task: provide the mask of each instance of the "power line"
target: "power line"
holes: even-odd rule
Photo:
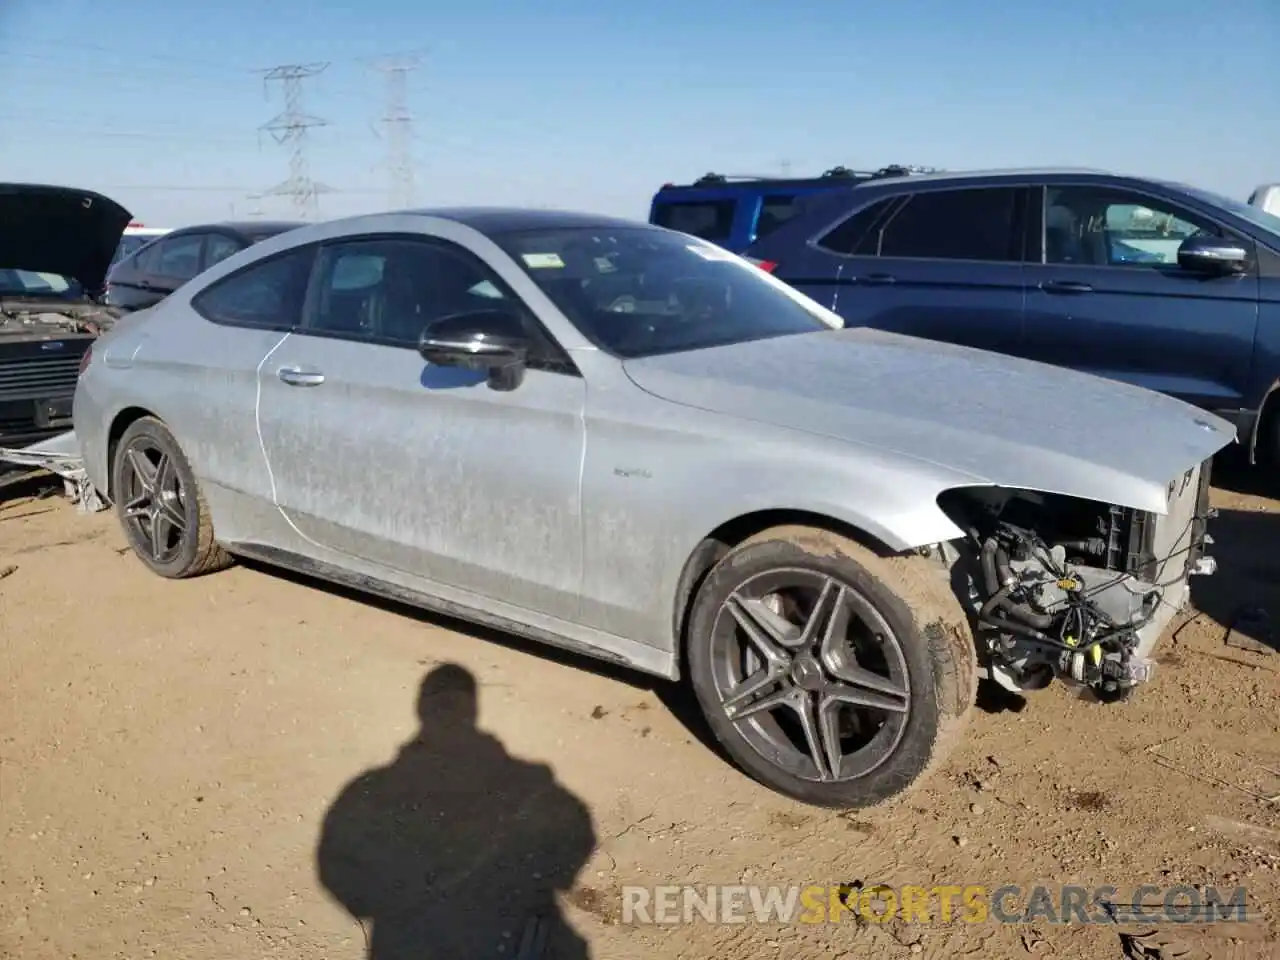
[[[289,177],[281,183],[263,192],[262,196],[290,196],[295,211],[304,221],[318,217],[318,195],[322,192],[333,192],[331,188],[312,180],[310,176],[307,152],[307,132],[310,128],[327,125],[328,121],[306,113],[302,106],[302,80],[318,75],[328,67],[327,63],[282,65],[263,71],[265,85],[277,80],[283,85],[285,109],[261,128],[272,135],[278,143],[290,145]]]
[[[381,120],[388,144],[388,198],[392,209],[407,209],[415,204],[414,172],[411,148],[413,116],[409,111],[407,99],[407,79],[409,72],[420,67],[420,60],[414,56],[381,62],[376,68],[386,74],[387,86],[386,93],[387,99],[386,110]]]
[[[202,185],[148,184],[106,184],[93,187],[103,191],[193,192],[198,193],[237,193],[244,194],[250,199],[257,199],[270,194],[255,192],[255,188],[243,185]],[[347,194],[371,195],[384,192],[377,188],[342,188],[340,192]]]

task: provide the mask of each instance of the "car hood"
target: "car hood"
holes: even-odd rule
[[[101,288],[118,244],[131,218],[130,212],[111,199],[90,191],[65,187],[30,184],[0,184],[0,222],[5,226],[0,235],[0,267],[39,273],[58,274],[78,281],[85,290],[95,292]]]
[[[1168,484],[1236,439],[1234,425],[1170,397],[1125,384],[1032,361],[863,327],[781,337],[623,362],[626,373],[639,388],[674,403],[828,437],[945,468],[959,485],[984,484],[1043,491],[1162,513],[1168,509]]]

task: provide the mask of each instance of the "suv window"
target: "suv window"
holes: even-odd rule
[[[730,239],[737,201],[729,199],[718,201],[683,201],[665,202],[656,206],[654,223],[663,227],[696,236],[715,243],[720,243]]]
[[[215,282],[192,299],[192,307],[209,321],[228,325],[283,330],[292,329],[299,322],[315,251],[313,247],[301,247],[259,262]]]
[[[446,316],[482,309],[504,301],[525,318],[532,336],[543,346],[539,356],[532,357],[529,365],[551,370],[569,362],[534,322],[523,305],[496,274],[471,253],[442,242],[389,238],[336,242],[322,248],[315,297],[303,327],[308,331],[416,349],[422,332],[429,323]]]
[[[856,212],[817,241],[819,246],[836,253],[847,255],[876,255],[879,243],[879,232],[875,229],[884,219],[890,208],[899,202],[900,196],[880,200]]]
[[[783,225],[794,216],[796,211],[795,196],[791,195],[765,195],[762,200],[756,226],[756,239],[763,238]]]
[[[162,276],[185,280],[193,278],[200,270],[201,250],[204,234],[189,234],[163,240],[158,244],[152,256],[148,261],[149,271]]]
[[[1018,188],[973,188],[914,194],[880,230],[879,256],[892,258],[997,261],[1021,261],[1021,238],[1016,232]]]
[[[237,253],[243,248],[241,244],[233,238],[223,234],[210,234],[206,248],[206,269]]]
[[[1176,266],[1178,249],[1185,238],[1200,234],[1220,236],[1222,231],[1209,221],[1167,203],[1113,188],[1085,186],[1051,187],[1045,191],[1045,226],[1044,249],[1046,263],[1103,266]]]

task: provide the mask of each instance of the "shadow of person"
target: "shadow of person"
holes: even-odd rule
[[[422,681],[417,704],[421,727],[389,766],[369,770],[348,784],[327,811],[317,851],[317,870],[324,887],[366,930],[370,960],[470,960],[479,956],[555,960],[588,960],[587,945],[560,916],[554,893],[568,890],[595,846],[595,834],[586,805],[557,783],[549,767],[512,758],[498,739],[477,728],[477,684],[469,671],[455,664],[432,670]]]

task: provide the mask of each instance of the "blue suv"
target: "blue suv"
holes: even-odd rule
[[[841,315],[847,326],[867,326],[1019,356],[1129,382],[1177,397],[1234,420],[1252,461],[1259,452],[1280,462],[1280,218],[1255,207],[1186,185],[1094,172],[1056,169],[880,178],[830,193],[743,252],[760,266]]]
[[[649,220],[653,224],[699,237],[738,253],[785,224],[813,197],[882,177],[900,175],[922,169],[897,165],[872,172],[860,172],[841,166],[834,167],[817,177],[798,178],[734,177],[710,172],[688,185],[666,184],[653,196]]]

